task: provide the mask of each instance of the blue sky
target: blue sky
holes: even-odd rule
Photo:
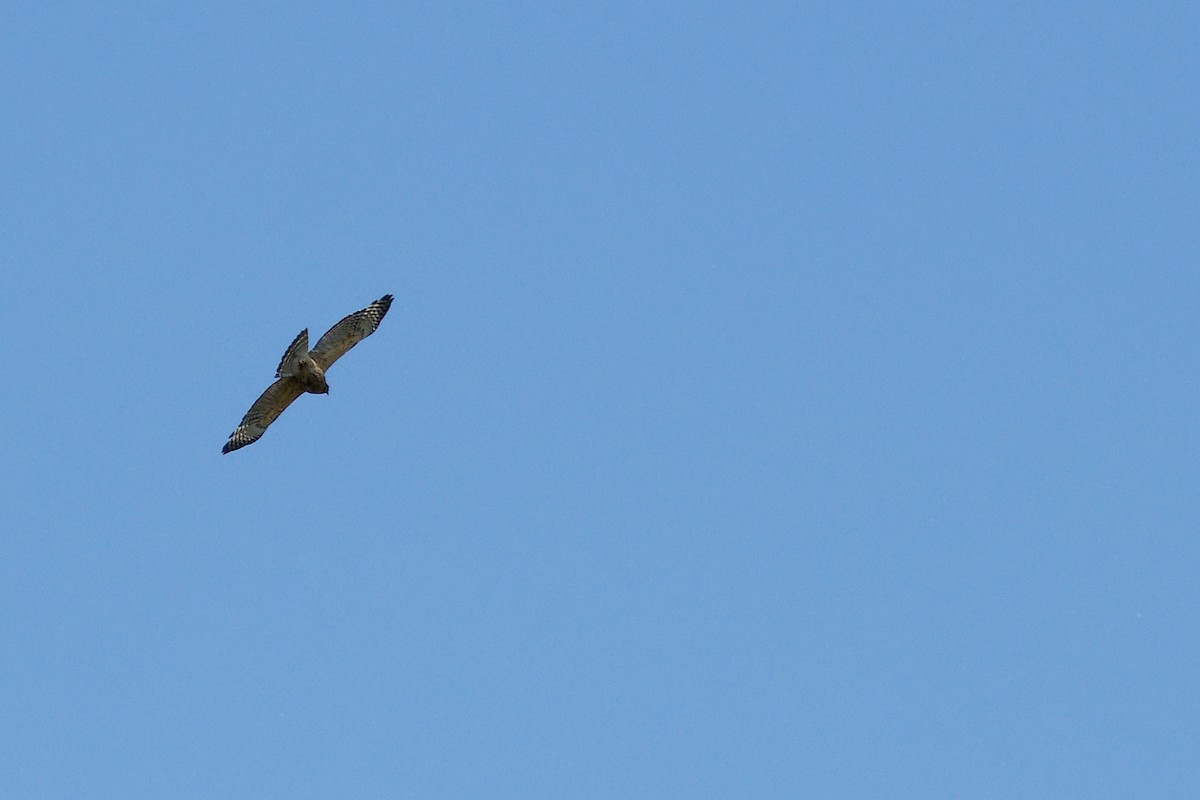
[[[830,798],[1195,797],[1200,788],[1200,544],[1197,540],[1198,200],[1197,6],[1181,3],[547,4],[202,4],[188,8],[116,3],[13,5],[0,32],[0,310],[7,341],[0,493],[0,796],[18,798],[615,798]],[[386,292],[397,299],[379,331],[331,369],[329,396],[303,396],[255,445],[223,457],[220,448],[300,328],[323,329]]]

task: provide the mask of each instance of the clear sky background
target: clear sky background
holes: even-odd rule
[[[0,315],[5,339],[0,472],[0,796],[7,798],[1195,798],[1200,790],[1200,541],[1198,535],[1200,8],[1194,3],[514,3],[494,4],[9,4],[0,21]],[[219,450],[301,327],[314,334],[387,292],[397,299],[379,331],[330,370],[331,395],[303,397],[253,446],[223,457]]]

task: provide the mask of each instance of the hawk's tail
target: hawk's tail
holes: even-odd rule
[[[296,362],[307,356],[309,352],[308,341],[308,332],[307,328],[300,332],[286,350],[275,374],[275,378],[289,377],[295,374]]]

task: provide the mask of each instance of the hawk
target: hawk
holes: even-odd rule
[[[276,381],[255,401],[222,448],[222,454],[228,453],[257,441],[280,414],[303,393],[326,394],[330,391],[324,374],[332,364],[355,345],[375,331],[390,307],[394,297],[389,293],[368,306],[345,317],[323,335],[311,351],[308,346],[308,329],[301,331],[286,350],[276,372]]]

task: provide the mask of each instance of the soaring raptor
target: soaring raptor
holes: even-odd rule
[[[256,400],[222,448],[222,453],[228,453],[257,441],[276,418],[302,393],[327,394],[329,390],[324,374],[334,362],[360,341],[374,332],[387,312],[394,298],[389,293],[368,306],[345,317],[322,336],[310,352],[308,345],[308,329],[303,330],[287,349],[276,371],[276,381]]]

